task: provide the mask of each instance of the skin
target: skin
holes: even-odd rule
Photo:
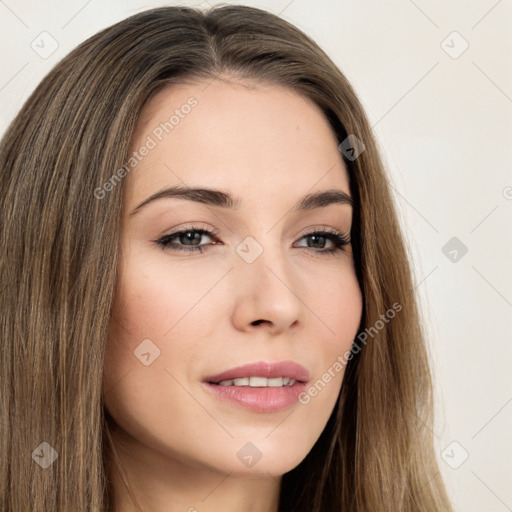
[[[294,361],[309,369],[312,384],[352,345],[362,315],[362,297],[355,273],[351,245],[331,254],[322,252],[335,246],[328,240],[317,242],[303,235],[313,228],[337,230],[349,235],[352,221],[352,206],[338,203],[304,212],[291,212],[293,204],[307,194],[335,188],[350,194],[348,177],[335,137],[321,112],[311,101],[279,85],[243,82],[232,77],[208,82],[190,82],[166,87],[147,103],[139,119],[131,151],[141,147],[153,130],[192,95],[199,102],[125,178],[120,263],[110,333],[106,349],[104,382],[105,406],[115,422],[112,437],[130,486],[142,510],[155,512],[194,511],[277,511],[281,475],[300,464],[322,432],[338,398],[344,371],[340,371],[306,406],[298,403],[277,412],[261,414],[224,401],[203,390],[202,379],[239,365],[259,361]],[[239,197],[242,205],[235,211],[178,198],[157,199],[130,215],[139,204],[160,189],[181,184],[221,189]],[[154,240],[191,224],[200,228],[217,231],[215,238],[196,235],[205,249],[204,253],[163,250]],[[116,512],[136,511],[117,469],[111,475]],[[248,264],[234,249],[249,235],[264,249],[254,262]],[[146,367],[133,353],[145,338],[159,348],[161,354]],[[249,441],[263,454],[253,467],[245,467],[236,454]],[[175,236],[174,243],[188,248],[187,241]]]

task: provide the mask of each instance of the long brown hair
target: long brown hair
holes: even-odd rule
[[[111,510],[106,453],[110,447],[102,393],[103,358],[115,288],[123,181],[100,199],[94,194],[126,161],[130,141],[143,105],[163,86],[185,80],[233,75],[244,79],[283,84],[315,102],[321,109],[341,144],[351,134],[364,143],[364,150],[356,159],[343,156],[355,205],[351,235],[356,269],[364,300],[360,333],[371,333],[348,360],[339,400],[320,438],[302,463],[283,476],[279,511],[451,511],[437,465],[430,428],[432,422],[431,377],[406,248],[388,184],[372,131],[359,100],[345,77],[316,43],[294,26],[263,10],[242,6],[223,6],[204,11],[182,7],[164,7],[141,12],[94,35],[65,57],[43,80],[10,125],[0,145],[1,246],[0,283],[1,338],[0,343],[0,509],[6,512]],[[383,323],[382,315],[398,303],[402,307],[392,319]]]

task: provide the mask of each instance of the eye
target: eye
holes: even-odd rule
[[[206,229],[198,228],[192,226],[185,229],[166,235],[155,241],[159,245],[164,249],[167,249],[175,251],[196,252],[203,253],[205,244],[201,245],[200,243],[203,237],[216,238],[214,232]]]
[[[214,245],[219,241],[216,232],[206,229],[191,226],[163,236],[159,239],[154,241],[157,244],[164,250],[191,252],[196,252],[203,253],[207,245]],[[349,237],[339,231],[333,230],[316,230],[303,235],[300,240],[307,239],[307,244],[306,249],[315,253],[325,253],[332,254],[343,250],[344,247],[350,245]],[[201,244],[205,237],[214,240],[214,244],[208,243]],[[331,248],[325,248],[325,244],[331,244]]]
[[[350,238],[342,233],[343,232],[332,230],[318,230],[305,234],[300,240],[308,239],[306,248],[314,252],[327,253],[335,253],[339,251],[343,251],[345,246],[350,245]],[[331,248],[327,249],[325,247],[326,242],[331,244]]]

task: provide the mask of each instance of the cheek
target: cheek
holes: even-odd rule
[[[196,367],[198,354],[204,349],[203,340],[208,340],[218,322],[208,316],[214,310],[220,316],[220,305],[218,301],[207,301],[205,295],[218,279],[219,270],[210,272],[205,275],[197,272],[177,271],[176,267],[152,261],[150,256],[140,262],[135,258],[121,270],[113,310],[110,330],[106,348],[104,376],[105,400],[108,410],[126,418],[123,422],[137,423],[138,410],[150,415],[155,415],[155,421],[159,420],[162,407],[161,399],[167,392],[172,398],[173,407],[181,409],[180,399],[189,400],[171,375],[181,382],[187,381],[190,372]],[[166,390],[160,394],[152,390]]]
[[[191,322],[187,314],[197,301],[196,293],[177,293],[184,281],[176,275],[161,273],[154,275],[146,269],[143,273],[138,266],[138,272],[125,272],[120,280],[122,284],[117,292],[110,332],[105,356],[104,385],[105,406],[115,421],[133,437],[149,444],[159,442],[163,450],[166,444],[166,435],[179,436],[169,426],[178,410],[189,421],[200,412],[179,383],[186,383],[188,369],[192,367],[198,352],[198,344],[201,337],[201,324]]]
[[[314,417],[322,424],[326,423],[337,401],[342,384],[347,362],[347,357],[358,331],[361,319],[363,307],[363,296],[356,275],[349,267],[345,269],[328,272],[321,276],[316,275],[314,282],[307,283],[308,289],[312,290],[307,297],[307,305],[312,312],[309,318],[311,325],[307,327],[308,333],[318,333],[314,337],[317,344],[311,354],[316,363],[315,372],[308,386],[299,398],[299,402],[310,417]],[[313,285],[319,282],[328,283],[322,288]]]
[[[316,388],[319,393],[325,394],[324,399],[333,407],[341,387],[346,365],[346,354],[351,348],[360,324],[363,306],[363,299],[361,290],[355,274],[347,271],[339,274],[339,279],[331,281],[326,293],[316,295],[318,307],[319,326],[325,334],[321,339],[321,348],[318,352],[319,366],[315,377],[321,381]]]
[[[219,270],[199,274],[194,268],[187,268],[182,262],[178,265],[167,264],[155,258],[148,257],[142,261],[134,257],[120,276],[121,287],[116,291],[116,302],[114,308],[115,319],[121,324],[125,334],[146,338],[152,336],[156,339],[162,339],[171,334],[183,318],[194,312],[195,307],[202,299],[207,291],[218,278]]]
[[[312,313],[309,321],[317,325],[317,330],[323,334],[321,338],[323,342],[324,354],[338,354],[342,351],[349,349],[357,333],[362,314],[363,306],[362,292],[354,272],[349,267],[345,270],[329,273],[323,277],[326,286],[313,288],[313,283],[309,284],[310,289],[315,290],[309,297]]]

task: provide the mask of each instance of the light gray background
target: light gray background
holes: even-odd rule
[[[308,33],[326,50],[354,86],[365,107],[381,147],[410,246],[434,364],[437,406],[435,433],[441,468],[457,512],[512,512],[512,427],[511,344],[512,322],[512,234],[511,230],[512,208],[512,70],[510,65],[512,8],[511,0],[448,1],[263,0],[235,2],[265,8],[287,19]],[[48,0],[44,1],[0,0],[0,42],[3,48],[0,72],[0,134],[34,88],[57,61],[93,33],[136,12],[165,4],[132,0]],[[215,4],[211,2],[175,2],[202,7]],[[52,37],[59,46],[50,56],[43,53],[52,51]],[[444,245],[455,236],[457,245]],[[463,256],[460,243],[469,250]]]

